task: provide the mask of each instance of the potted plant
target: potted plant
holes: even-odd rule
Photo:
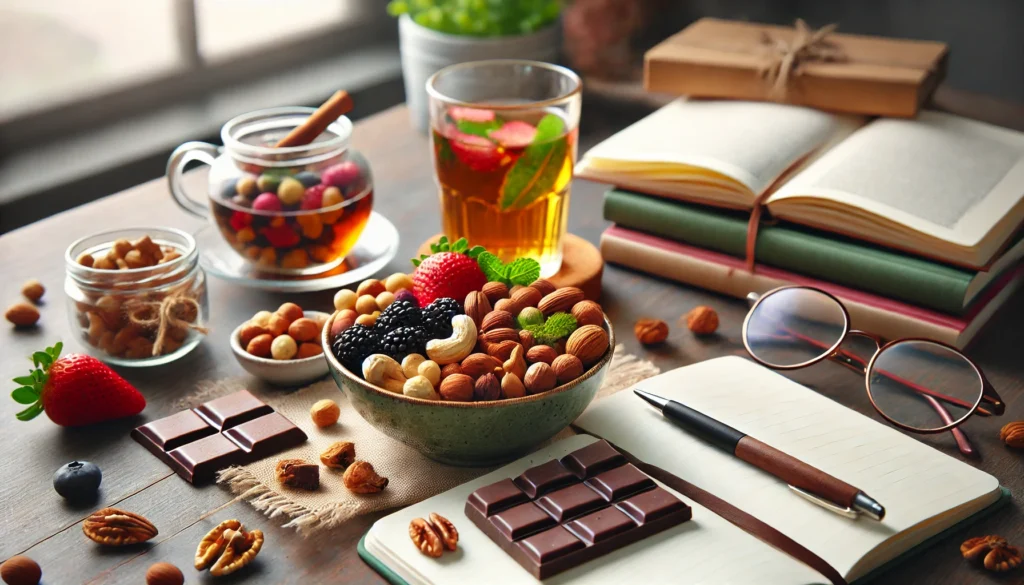
[[[497,2],[490,0],[390,0],[388,11],[399,19],[400,46],[407,103],[414,125],[424,132],[429,125],[425,85],[428,78],[443,67],[461,62],[497,58],[525,59],[550,62],[557,61],[560,45],[560,29],[558,19],[562,6],[561,0],[504,0]]]

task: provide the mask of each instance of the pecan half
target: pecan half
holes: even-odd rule
[[[456,550],[459,537],[458,531],[452,522],[440,515],[433,512],[429,514],[429,523],[435,530],[440,538],[445,549],[452,551]]]
[[[1008,544],[1004,538],[997,536],[984,536],[970,539],[964,542],[960,548],[963,557],[970,561],[982,560],[984,567],[990,571],[1001,572],[1010,570],[1020,565],[1022,561],[1022,554],[1019,548]]]
[[[120,546],[136,544],[149,540],[157,535],[158,531],[152,523],[140,515],[115,508],[105,508],[91,514],[83,523],[83,532],[90,539],[100,544],[110,546]]]
[[[223,576],[234,572],[249,564],[261,550],[264,540],[264,534],[259,530],[246,531],[243,526],[238,520],[232,519],[224,521],[207,533],[200,543],[196,553],[194,566],[198,570],[203,570],[212,564],[209,572],[214,576]]]
[[[409,529],[409,534],[412,541],[417,548],[424,554],[430,557],[437,558],[441,556],[444,549],[444,545],[441,538],[430,524],[425,520],[421,518],[415,518],[410,522]]]

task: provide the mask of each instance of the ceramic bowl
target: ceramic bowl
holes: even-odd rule
[[[481,402],[453,402],[424,400],[393,393],[368,383],[342,366],[330,350],[330,330],[335,314],[328,321],[322,333],[322,341],[328,366],[335,381],[361,416],[381,432],[417,450],[428,457],[443,463],[460,466],[488,466],[508,462],[525,454],[566,427],[581,414],[597,394],[611,359],[615,342],[611,324],[605,318],[605,327],[609,334],[609,350],[601,360],[586,371],[580,378],[546,392],[521,398]]]
[[[277,360],[259,357],[249,354],[241,345],[239,341],[239,334],[244,322],[231,333],[230,345],[237,360],[242,367],[251,374],[271,384],[282,386],[299,386],[309,383],[325,376],[328,372],[328,364],[323,354],[303,359]],[[305,311],[306,316],[328,317],[328,314],[315,311]]]

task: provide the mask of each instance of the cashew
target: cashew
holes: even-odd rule
[[[457,315],[452,318],[453,334],[448,338],[431,340],[427,342],[426,347],[427,354],[430,359],[439,365],[444,365],[461,361],[471,353],[477,343],[477,328],[471,317],[465,315]]]
[[[426,377],[436,389],[441,379],[441,370],[439,365],[435,362],[431,360],[425,360],[418,366],[417,373],[418,375]]]
[[[402,393],[407,378],[400,364],[391,357],[381,354],[374,354],[367,357],[362,364],[362,370],[365,381],[395,393]]]
[[[417,375],[419,366],[427,359],[419,353],[413,353],[406,356],[401,363],[402,368],[408,378],[411,378]]]
[[[402,391],[404,395],[411,397],[429,400],[439,400],[439,396],[430,381],[424,376],[417,375],[407,380],[404,385]]]

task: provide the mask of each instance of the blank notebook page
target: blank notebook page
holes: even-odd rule
[[[745,358],[725,356],[668,372],[637,384],[638,388],[679,401],[855,486],[878,500],[888,511],[882,523],[863,518],[852,520],[828,511],[796,495],[782,481],[690,435],[627,390],[593,404],[575,424],[641,458],[691,482],[766,522],[822,557],[851,581],[999,498],[999,483],[994,477],[919,442],[882,423],[862,415]],[[877,547],[868,562],[857,563]],[[914,531],[896,536],[918,524]]]

